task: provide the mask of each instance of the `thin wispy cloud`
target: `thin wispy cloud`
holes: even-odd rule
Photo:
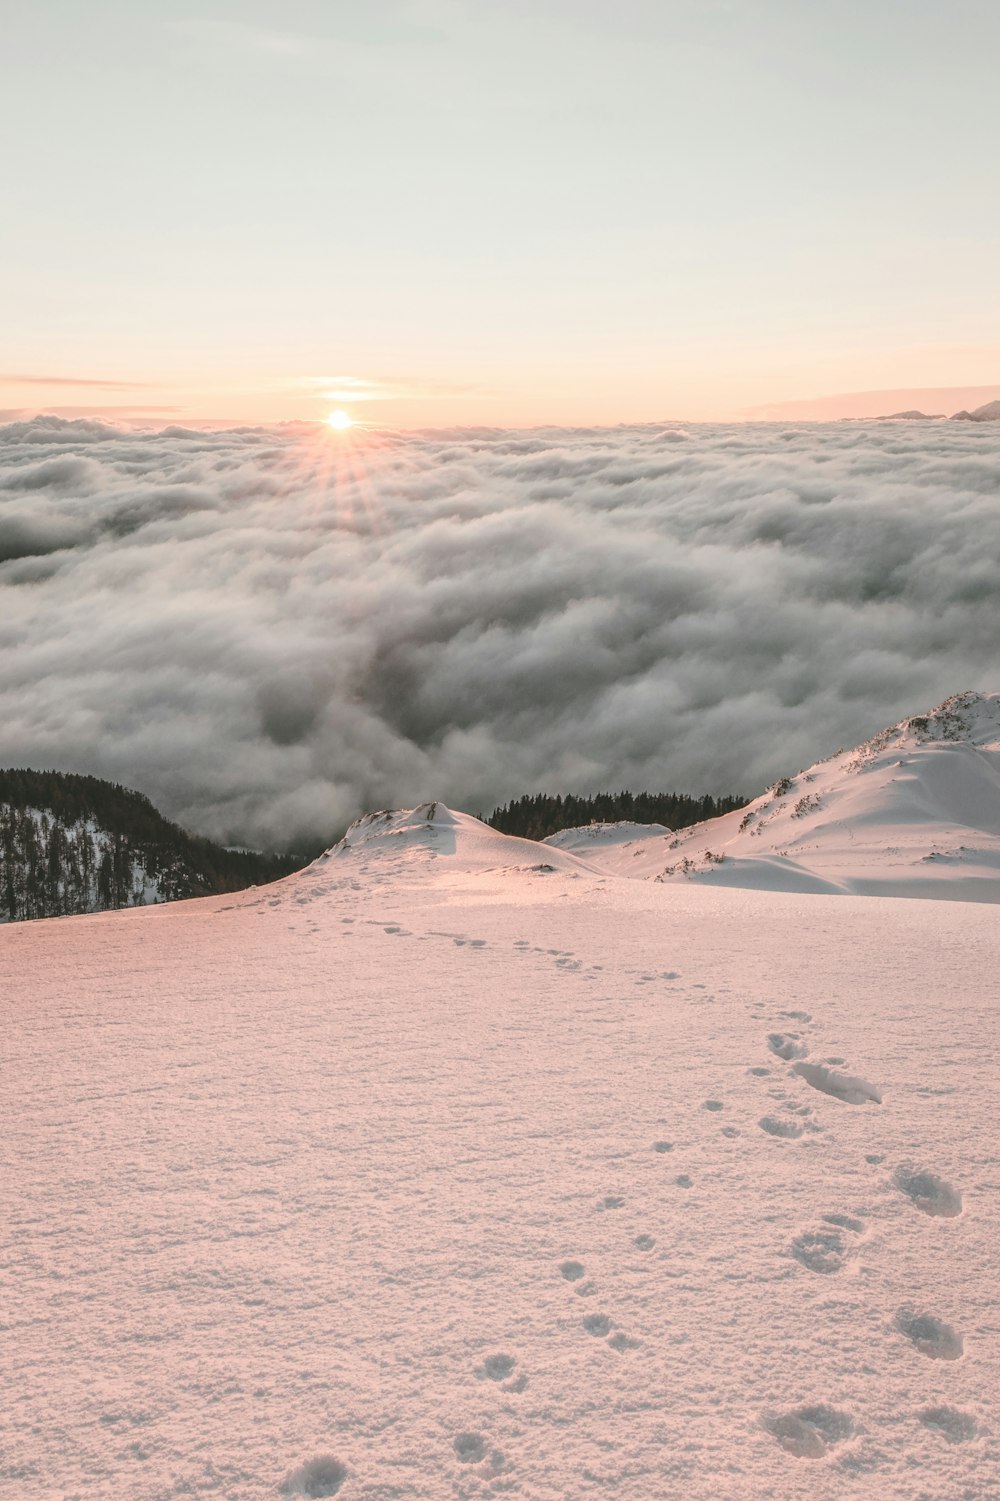
[[[107,390],[130,389],[150,389],[153,383],[143,381],[45,374],[0,373],[0,385],[22,385],[52,387],[87,388]]]
[[[0,431],[0,698],[4,762],[93,772],[139,787],[188,825],[236,843],[329,838],[362,809],[438,797],[475,812],[528,790],[587,792],[605,786],[755,792],[768,782],[960,688],[997,686],[998,433],[988,425],[461,430],[341,438],[304,427],[136,433],[45,416]]]

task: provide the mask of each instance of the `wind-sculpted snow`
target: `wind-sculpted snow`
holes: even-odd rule
[[[439,796],[477,812],[530,790],[589,792],[603,786],[755,793],[759,787],[965,684],[992,684],[1000,593],[997,476],[1000,434],[992,424],[614,428],[610,430],[461,431],[358,437],[300,428],[127,433],[92,422],[42,418],[0,429],[0,695],[6,761],[96,773],[134,785],[195,830],[236,844],[332,838],[365,809]]]

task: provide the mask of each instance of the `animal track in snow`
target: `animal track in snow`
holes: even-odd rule
[[[963,1336],[951,1326],[931,1315],[918,1314],[911,1308],[902,1308],[897,1313],[895,1323],[897,1330],[910,1340],[919,1352],[931,1359],[958,1360],[964,1353]]]
[[[755,1066],[757,1067],[752,1067],[747,1071],[752,1075],[758,1077],[769,1077],[773,1071],[767,1067]]]
[[[673,1143],[666,1141],[658,1141],[653,1143],[653,1150],[658,1153],[668,1153],[673,1151]]]
[[[958,1409],[943,1405],[928,1407],[918,1413],[919,1421],[927,1428],[934,1432],[938,1433],[948,1441],[953,1443],[969,1441],[975,1438],[978,1432],[978,1424],[972,1416]]]
[[[796,1457],[818,1459],[823,1457],[829,1449],[851,1436],[855,1427],[849,1416],[826,1404],[805,1405],[786,1413],[764,1417],[764,1426],[775,1437],[782,1448]]]
[[[676,1185],[685,1189],[693,1186],[693,1181],[689,1175],[685,1174],[681,1174],[676,1177],[674,1181]]]
[[[610,1210],[617,1209],[623,1206],[625,1202],[624,1198],[616,1195],[607,1195],[597,1206],[598,1211]]]
[[[585,1268],[581,1262],[574,1260],[568,1260],[561,1263],[560,1268],[561,1275],[567,1280],[572,1282],[577,1281],[583,1277],[585,1273]]]
[[[633,1243],[639,1250],[651,1250],[656,1244],[654,1237],[648,1234],[643,1233],[635,1237]]]
[[[770,1051],[777,1057],[785,1061],[791,1061],[804,1058],[808,1053],[808,1047],[798,1039],[798,1034],[770,1033],[767,1040]]]
[[[728,1125],[721,1128],[721,1134],[725,1137],[731,1139],[738,1138],[741,1134],[738,1128]]]
[[[482,1434],[475,1432],[464,1432],[455,1436],[453,1443],[454,1451],[458,1459],[464,1463],[472,1464],[481,1462],[485,1458],[486,1450],[486,1441]]]
[[[893,1176],[893,1184],[924,1213],[933,1217],[957,1217],[962,1211],[962,1194],[945,1180],[932,1172],[900,1167]]]
[[[305,1462],[287,1476],[279,1488],[279,1494],[288,1498],[306,1498],[310,1501],[336,1496],[347,1476],[346,1467],[331,1455],[322,1455]]]
[[[812,1088],[849,1104],[862,1105],[869,1103],[881,1104],[882,1096],[877,1088],[859,1076],[838,1073],[823,1065],[798,1062],[793,1065],[792,1073],[804,1079]]]
[[[792,1140],[800,1138],[804,1133],[805,1128],[796,1120],[785,1120],[772,1116],[764,1116],[759,1122],[760,1128],[773,1137]]]
[[[481,1379],[487,1379],[498,1382],[507,1380],[512,1374],[517,1363],[516,1358],[507,1354],[500,1353],[487,1356],[476,1373]]]
[[[703,1101],[702,1108],[711,1112],[718,1112],[723,1110],[724,1106],[723,1102],[713,1099]]]
[[[606,1314],[595,1314],[584,1316],[582,1323],[583,1327],[591,1336],[604,1338],[609,1335],[613,1327],[612,1321]]]
[[[802,1010],[789,1010],[781,1013],[785,1018],[796,1020],[803,1023],[809,1023],[812,1019],[811,1014]]]

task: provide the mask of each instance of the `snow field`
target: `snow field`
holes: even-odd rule
[[[593,875],[568,855],[551,871],[494,834],[467,856],[458,830],[403,831],[398,847],[349,849],[280,884],[240,896],[9,928],[1,936],[5,1002],[3,1411],[0,1492],[4,1498],[344,1497],[706,1498],[964,1498],[995,1493],[1000,1470],[993,1409],[1000,1369],[994,1274],[997,1237],[995,1091],[997,938],[989,906],[666,886]]]

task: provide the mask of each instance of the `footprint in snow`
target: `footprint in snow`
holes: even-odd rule
[[[803,1405],[787,1413],[764,1416],[762,1425],[773,1435],[785,1451],[799,1458],[819,1459],[825,1456],[830,1449],[851,1436],[855,1427],[849,1416],[826,1404]]]
[[[508,1354],[499,1353],[487,1356],[475,1373],[479,1379],[497,1382],[505,1381],[512,1375],[517,1362],[516,1358]]]
[[[869,1103],[882,1104],[881,1092],[873,1085],[859,1076],[839,1073],[823,1065],[796,1062],[790,1072],[802,1078],[813,1088],[827,1095],[853,1105],[863,1105]]]
[[[785,1061],[792,1061],[806,1057],[809,1050],[807,1046],[799,1040],[798,1033],[770,1033],[767,1040],[769,1050],[777,1057]]]
[[[964,1442],[974,1439],[978,1433],[978,1425],[974,1417],[958,1409],[943,1405],[924,1408],[917,1416],[922,1424],[931,1431],[938,1434],[951,1443]]]
[[[814,1274],[831,1275],[841,1271],[850,1254],[849,1245],[844,1232],[857,1235],[864,1231],[864,1222],[847,1215],[832,1214],[823,1216],[824,1224],[822,1228],[803,1232],[793,1240],[790,1250],[794,1258]]]
[[[665,1141],[657,1141],[653,1143],[653,1150],[658,1153],[668,1153],[673,1151],[675,1145],[671,1142]]]
[[[741,1134],[738,1128],[728,1125],[721,1128],[721,1134],[728,1139],[733,1139],[738,1138]]]
[[[848,1230],[855,1234],[862,1234],[865,1228],[865,1221],[859,1218],[843,1214],[830,1213],[822,1216],[825,1223]]]
[[[904,1167],[900,1167],[893,1176],[893,1184],[924,1213],[933,1217],[957,1217],[962,1211],[962,1194],[944,1179],[932,1172]]]
[[[616,1195],[608,1195],[596,1206],[598,1211],[613,1210],[623,1207],[625,1202],[624,1198]]]
[[[583,1264],[575,1260],[567,1260],[560,1264],[559,1270],[564,1279],[573,1282],[577,1281],[583,1278],[585,1274],[585,1269]]]
[[[963,1336],[951,1326],[932,1315],[918,1314],[910,1307],[899,1309],[894,1322],[896,1329],[911,1341],[919,1352],[931,1359],[956,1360],[962,1357],[964,1350]]]
[[[607,1315],[595,1313],[583,1318],[582,1325],[586,1332],[595,1337],[605,1338],[611,1333],[613,1326],[612,1320]]]
[[[782,1119],[774,1116],[764,1116],[759,1122],[760,1128],[773,1137],[782,1139],[795,1140],[801,1138],[806,1128],[798,1121]]]
[[[637,1248],[644,1251],[651,1250],[656,1244],[655,1238],[648,1234],[644,1233],[635,1237],[633,1243]]]
[[[620,1353],[639,1348],[641,1345],[641,1341],[622,1332],[618,1331],[610,1336],[607,1341],[609,1347]]]
[[[455,1436],[453,1443],[454,1452],[459,1460],[464,1463],[473,1464],[481,1462],[486,1457],[486,1440],[482,1434],[475,1432],[462,1432]]]
[[[712,1099],[704,1101],[702,1105],[703,1109],[710,1112],[719,1112],[724,1109],[724,1105],[722,1101]]]
[[[308,1460],[288,1475],[279,1487],[279,1495],[288,1498],[307,1498],[312,1501],[316,1498],[330,1498],[337,1494],[347,1476],[347,1468],[338,1460],[328,1454]]]
[[[681,1174],[676,1177],[674,1181],[676,1186],[687,1189],[693,1186],[693,1181],[689,1175],[685,1174]]]

